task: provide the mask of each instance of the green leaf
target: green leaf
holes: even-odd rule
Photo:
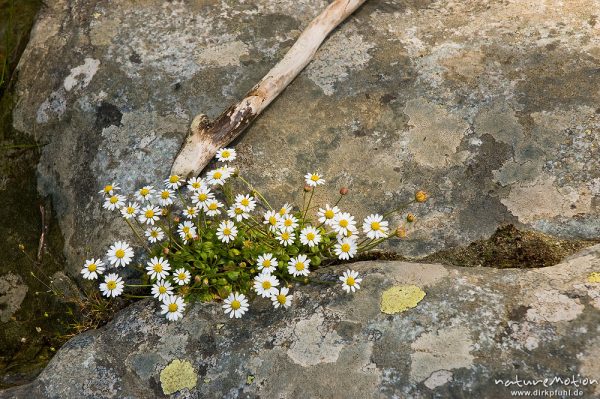
[[[311,257],[311,265],[313,265],[317,267],[321,264],[321,258],[318,256],[315,256]]]
[[[229,271],[231,272],[227,272],[226,276],[232,281],[236,281],[238,279],[240,272],[238,271]]]

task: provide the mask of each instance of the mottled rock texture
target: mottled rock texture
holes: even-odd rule
[[[190,306],[182,322],[167,323],[154,302],[141,301],[120,312],[113,321],[99,330],[86,332],[67,342],[34,383],[0,393],[2,398],[156,398],[180,388],[172,397],[185,398],[441,398],[507,398],[516,387],[506,388],[495,381],[531,380],[561,378],[598,379],[598,334],[600,330],[600,283],[590,282],[589,276],[600,269],[600,246],[595,246],[556,266],[531,270],[445,267],[440,265],[393,262],[365,262],[352,265],[364,276],[362,289],[353,295],[344,293],[337,278],[343,267],[321,271],[317,279],[337,282],[333,285],[312,285],[295,287],[292,308],[275,310],[267,299],[256,299],[243,319],[229,320],[218,303]],[[382,295],[394,286],[416,286],[427,294],[412,308],[390,315],[382,312]],[[600,394],[598,383],[579,387],[587,399]],[[556,383],[549,389],[568,389],[568,385]]]
[[[390,243],[391,248],[414,257],[489,236],[500,224],[508,222],[568,237],[597,237],[600,189],[600,116],[597,99],[600,94],[598,0],[546,1],[410,1],[370,0],[331,36],[308,67],[236,143],[245,172],[274,201],[294,200],[304,172],[320,170],[330,183],[318,200],[333,199],[342,184],[352,189],[344,207],[360,216],[389,209],[421,188],[431,192],[432,200],[418,212],[419,222],[407,240]],[[106,181],[117,180],[125,190],[164,179],[193,115],[202,112],[214,117],[250,89],[283,55],[309,21],[327,4],[324,0],[240,1],[235,0],[143,1],[87,1],[59,0],[46,3],[19,68],[18,105],[14,113],[14,126],[45,143],[39,167],[39,189],[53,198],[65,239],[65,251],[71,273],[75,275],[84,257],[100,254],[109,242],[129,236],[126,229],[99,209],[97,191]]]

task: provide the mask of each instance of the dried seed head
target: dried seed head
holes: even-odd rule
[[[350,190],[346,187],[342,187],[339,192],[340,192],[341,195],[347,195],[349,191]]]
[[[417,191],[415,195],[415,199],[416,201],[421,203],[426,201],[428,198],[428,194],[424,191]]]
[[[411,223],[415,221],[416,220],[416,216],[414,214],[410,213],[408,214],[407,214],[406,218],[407,222]]]
[[[407,234],[406,230],[404,227],[400,226],[396,229],[396,233],[395,233],[398,238],[405,238]]]

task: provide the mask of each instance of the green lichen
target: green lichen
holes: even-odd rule
[[[593,272],[588,276],[587,281],[590,283],[600,283],[600,272]]]
[[[414,285],[401,285],[397,286],[394,286],[383,292],[381,299],[380,309],[382,313],[390,314],[394,314],[406,311],[408,309],[416,307],[419,302],[425,297],[426,293],[420,288]]]
[[[161,384],[164,394],[168,395],[178,391],[184,388],[192,389],[196,386],[198,377],[191,363],[187,361],[182,361],[175,359],[161,371],[160,376]]]

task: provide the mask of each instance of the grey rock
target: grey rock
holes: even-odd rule
[[[516,386],[504,387],[503,382],[562,378],[546,389],[576,389],[563,381],[574,376],[584,397],[599,396],[598,339],[600,316],[600,283],[589,277],[600,268],[600,245],[588,249],[556,266],[533,270],[445,267],[440,265],[396,262],[363,262],[350,265],[364,277],[361,289],[352,295],[343,292],[337,277],[346,267],[339,266],[316,272],[318,280],[334,281],[333,285],[317,284],[293,287],[292,308],[274,310],[267,299],[255,299],[243,319],[228,319],[218,303],[190,305],[181,321],[169,323],[159,312],[157,304],[148,300],[138,302],[118,313],[114,320],[101,329],[84,333],[72,339],[60,350],[40,376],[31,384],[0,392],[0,398],[163,398],[169,382],[161,377],[162,371],[176,360],[191,365],[194,373],[185,384],[194,388],[178,390],[169,397],[185,398],[372,398],[395,397],[418,398],[507,398]],[[424,291],[425,297],[413,307],[394,314],[381,312],[383,293],[391,287],[413,285]],[[402,305],[411,301],[398,301],[387,305]],[[541,386],[520,388],[532,391]]]
[[[303,172],[320,170],[329,182],[316,199],[334,202],[340,185],[352,188],[342,207],[361,217],[395,207],[419,188],[429,191],[433,199],[417,211],[419,221],[406,240],[390,242],[389,248],[416,257],[489,236],[499,225],[509,222],[567,237],[588,238],[599,236],[600,156],[600,123],[596,100],[600,84],[600,47],[594,2],[576,0],[543,6],[536,0],[506,2],[470,0],[450,4],[432,1],[369,1],[331,35],[311,64],[235,144],[240,153],[239,166],[273,202],[298,201]],[[70,275],[76,275],[84,258],[103,254],[108,244],[120,238],[130,238],[127,228],[99,209],[97,190],[109,181],[117,180],[126,191],[164,179],[193,115],[204,113],[214,118],[253,86],[283,55],[310,20],[327,4],[324,0],[242,2],[223,0],[161,2],[56,0],[45,4],[19,67],[18,104],[14,112],[14,126],[45,143],[38,169],[39,190],[53,198],[64,237]]]

